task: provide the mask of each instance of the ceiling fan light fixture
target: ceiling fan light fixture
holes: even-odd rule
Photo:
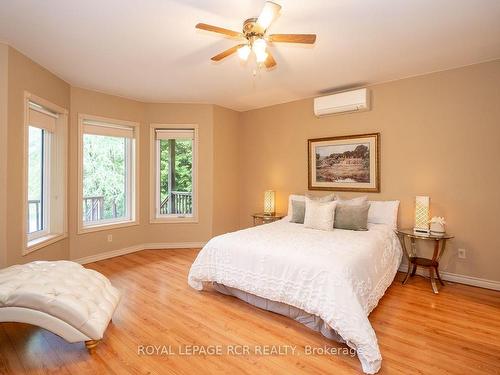
[[[247,45],[244,46],[239,48],[237,52],[240,59],[246,62],[251,52],[251,48]]]
[[[264,30],[266,30],[277,16],[281,8],[282,7],[278,4],[274,2],[270,1],[266,1],[263,9],[257,20],[257,24]]]
[[[266,60],[268,56],[268,54],[265,50],[263,51],[255,52],[256,58],[257,63],[264,63]]]
[[[233,38],[240,39],[240,43],[219,53],[211,58],[211,60],[217,62],[222,60],[233,54],[237,53],[240,59],[247,62],[251,54],[255,55],[255,61],[259,67],[265,66],[268,70],[275,67],[277,63],[273,56],[272,52],[268,47],[268,42],[273,44],[281,42],[286,43],[314,44],[316,40],[316,34],[275,34],[267,35],[267,29],[277,18],[281,9],[281,5],[273,1],[265,1],[262,11],[258,18],[254,17],[246,19],[243,23],[242,32],[235,31],[212,25],[203,23],[199,23],[194,26],[198,29],[209,31]]]
[[[267,45],[266,41],[262,38],[258,38],[253,41],[252,48],[254,52],[256,55],[259,54],[265,53],[265,52]]]

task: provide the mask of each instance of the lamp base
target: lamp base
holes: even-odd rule
[[[264,216],[275,216],[275,212],[268,212],[266,213],[265,211]]]
[[[430,234],[430,230],[425,228],[416,228],[415,226],[414,231],[415,233],[428,234]]]

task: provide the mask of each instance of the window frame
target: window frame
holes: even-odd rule
[[[50,201],[51,191],[49,182],[51,179],[51,170],[50,165],[52,148],[51,147],[51,142],[52,134],[43,129],[39,129],[42,131],[42,193],[41,200],[42,214],[41,218],[42,222],[42,230],[30,233],[26,232],[28,243],[49,235],[51,227],[50,219],[51,215],[50,214],[51,209]],[[28,154],[29,152],[29,127],[32,125],[28,125]],[[29,180],[29,155],[27,155],[28,161],[28,182]],[[27,214],[27,218],[29,221],[29,212]],[[29,210],[29,202],[27,208]],[[28,229],[29,231],[29,224]]]
[[[179,223],[198,223],[198,173],[199,137],[198,124],[168,124],[152,123],[150,126],[150,224]],[[164,215],[159,215],[159,177],[160,173],[158,160],[159,156],[159,143],[156,137],[156,131],[163,129],[192,129],[194,133],[192,149],[193,156],[192,165],[192,206],[193,210],[191,215],[187,216],[174,214]]]
[[[82,234],[111,229],[139,225],[139,173],[140,123],[131,121],[114,119],[105,117],[81,113],[78,116],[78,215],[78,223],[77,234]],[[130,127],[133,128],[134,136],[128,143],[130,149],[126,153],[127,181],[125,189],[126,197],[130,197],[130,201],[126,203],[126,211],[130,211],[130,215],[121,219],[106,219],[89,223],[84,223],[83,218],[83,148],[84,126],[84,121],[91,121],[108,123],[113,125]]]
[[[25,91],[24,98],[23,143],[23,184],[22,188],[23,198],[22,207],[23,213],[22,234],[23,238],[22,255],[24,256],[37,250],[68,237],[67,203],[68,187],[68,110],[40,97]],[[43,183],[43,194],[45,201],[44,216],[43,220],[46,224],[46,229],[28,234],[28,222],[29,218],[28,207],[29,145],[30,107],[31,102],[57,115],[55,132],[44,132],[44,167],[46,174]]]

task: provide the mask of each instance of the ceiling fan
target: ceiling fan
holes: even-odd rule
[[[276,34],[266,35],[267,30],[279,13],[281,6],[271,1],[266,1],[262,10],[258,18],[250,18],[244,21],[242,32],[238,32],[223,28],[203,23],[198,23],[195,28],[222,34],[237,39],[246,39],[244,42],[228,49],[212,57],[211,60],[215,61],[219,61],[236,52],[241,59],[246,61],[251,53],[254,53],[258,64],[264,64],[267,68],[271,68],[275,66],[276,62],[268,48],[268,43],[281,42],[291,43],[314,44],[316,40],[316,34]]]

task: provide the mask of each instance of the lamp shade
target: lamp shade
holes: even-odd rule
[[[268,190],[264,192],[264,214],[270,216],[275,214],[275,191],[271,190]]]
[[[246,61],[248,58],[251,52],[251,48],[247,45],[244,45],[237,50],[238,56],[239,56],[241,60]]]
[[[422,233],[429,233],[429,216],[430,198],[427,196],[416,196],[415,205],[415,224],[414,231]]]
[[[257,24],[264,30],[266,30],[277,16],[280,11],[281,7],[280,5],[271,1],[266,1],[263,9],[257,20]]]
[[[267,45],[265,40],[261,38],[258,38],[253,42],[252,47],[253,50],[257,55],[261,53],[265,53]]]

